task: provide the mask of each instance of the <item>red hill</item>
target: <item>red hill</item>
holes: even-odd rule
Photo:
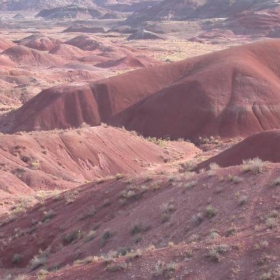
[[[146,136],[181,138],[196,139],[200,136],[219,136],[225,138],[250,135],[262,131],[280,127],[280,115],[279,111],[280,93],[280,83],[279,79],[280,67],[280,40],[268,40],[226,50],[156,67],[149,67],[93,83],[87,86],[61,86],[44,91],[21,108],[1,121],[2,130],[12,132],[23,130],[47,130],[58,128],[76,127],[85,122],[92,125],[98,125],[102,122],[108,122],[117,126],[124,126],[128,129],[137,131]]]
[[[56,39],[54,38],[41,35],[33,35],[19,41],[19,44],[27,47],[30,48],[43,51],[48,51],[52,49],[62,43],[62,40]]]
[[[132,107],[121,113],[111,122],[115,125],[124,126],[128,129],[135,130],[146,136],[153,136],[160,137],[168,135],[175,139],[180,137],[194,139],[200,136],[209,136],[213,135],[225,137],[247,136],[261,131],[280,127],[280,117],[279,108],[280,96],[279,92],[280,86],[279,74],[280,68],[278,57],[280,57],[280,40],[268,40],[238,47],[229,49],[183,61],[173,65],[184,65],[185,71],[178,78],[176,82],[169,84]],[[160,69],[164,72],[169,66],[165,66]]]
[[[64,64],[63,60],[50,54],[38,51],[39,50],[30,49],[24,46],[14,46],[2,52],[2,55],[8,56],[11,60],[18,64],[23,64],[31,66],[43,66],[47,67],[56,66],[60,66]]]
[[[263,132],[253,135],[249,137],[225,151],[219,154],[200,164],[198,168],[206,168],[212,163],[217,163],[219,166],[224,167],[239,165],[245,160],[251,159],[258,158],[264,161],[268,161],[276,163],[280,163],[280,156],[278,152],[277,152],[280,148],[280,130],[272,130]]]

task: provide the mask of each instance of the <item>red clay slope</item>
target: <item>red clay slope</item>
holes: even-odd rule
[[[168,135],[172,138],[182,137],[196,140],[200,136],[217,136],[226,137],[247,136],[262,131],[280,127],[280,60],[280,40],[268,40],[229,49],[183,61],[172,65],[185,65],[185,71],[177,80],[115,117],[112,121],[112,125],[124,126],[129,130],[134,130],[146,136],[153,136],[160,137]],[[169,66],[161,67],[162,72]]]
[[[55,87],[42,92],[19,109],[2,119],[0,126],[3,131],[9,132],[39,130],[51,130],[57,128],[79,127],[84,122],[93,125],[98,125],[102,122],[106,122],[113,116],[143,99],[149,95],[174,82],[185,72],[185,63],[177,63],[164,66],[146,68],[114,77],[88,85],[76,85],[72,84]]]
[[[225,138],[250,135],[262,131],[280,127],[280,40],[268,40],[225,50],[161,66],[146,68],[131,72],[87,85],[69,85],[52,88],[43,92],[27,103],[21,108],[1,120],[0,127],[3,131],[8,132],[38,130],[50,130],[56,128],[78,127],[81,123],[85,122],[91,125],[98,125],[102,122],[108,122],[117,126],[124,126],[129,130],[134,130],[146,136],[163,137],[169,135],[172,139],[183,138],[195,140],[200,136],[219,136]]]
[[[280,150],[280,130],[270,130],[272,131],[263,132],[253,135],[249,137],[225,151],[217,155],[202,163],[198,167],[199,169],[203,168],[207,168],[211,163],[217,163],[219,166],[224,167],[238,165],[242,164],[243,160],[258,158],[264,161],[268,161],[276,163],[280,161],[280,155],[278,151]]]
[[[42,35],[31,35],[19,41],[19,44],[27,47],[30,48],[43,51],[49,51],[55,47],[61,44],[63,41],[61,40],[46,36]]]
[[[76,130],[31,133],[27,134],[23,133],[14,135],[4,135],[0,136],[0,160],[1,164],[0,169],[4,174],[13,174],[15,183],[19,179],[32,189],[47,189],[62,188],[72,186],[76,186],[83,183],[87,180],[91,180],[119,173],[138,173],[153,164],[163,163],[177,158],[180,154],[185,156],[194,155],[199,150],[189,143],[185,143],[177,147],[171,147],[168,155],[164,153],[164,148],[123,130],[110,127],[97,127],[93,128],[84,128]]]

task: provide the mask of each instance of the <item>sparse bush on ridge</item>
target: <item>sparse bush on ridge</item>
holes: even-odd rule
[[[229,249],[228,245],[224,244],[219,244],[221,245],[217,245],[210,248],[206,256],[212,261],[215,262],[220,262],[222,255],[226,253]]]
[[[87,235],[85,238],[85,242],[89,242],[93,240],[96,236],[96,232],[97,231],[91,230]]]
[[[187,183],[186,183],[184,188],[185,190],[186,191],[192,189],[196,186],[198,182],[196,181],[191,181]]]
[[[44,222],[48,221],[49,220],[56,216],[56,214],[51,208],[49,211],[45,211],[44,214],[44,215],[41,221]]]
[[[229,175],[229,181],[235,183],[233,184],[238,184],[242,182],[244,180],[241,178],[242,177]]]
[[[115,272],[119,271],[126,270],[128,266],[126,262],[113,262],[111,263],[104,269],[110,272]]]
[[[178,264],[177,264],[173,262],[169,263],[165,263],[159,260],[156,264],[155,267],[153,275],[156,276],[172,277],[176,271]]]
[[[46,263],[47,259],[47,258],[50,253],[51,248],[49,247],[44,251],[40,250],[38,255],[34,256],[32,260],[30,262],[30,271],[32,271],[42,266]]]
[[[254,158],[254,159],[243,160],[242,167],[243,172],[253,172],[253,174],[258,174],[262,172],[265,164],[262,160],[258,158]]]

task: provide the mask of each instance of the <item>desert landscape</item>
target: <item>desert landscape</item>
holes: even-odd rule
[[[154,280],[280,280],[280,151],[280,58],[280,0],[12,0],[0,0],[0,240],[0,280]]]

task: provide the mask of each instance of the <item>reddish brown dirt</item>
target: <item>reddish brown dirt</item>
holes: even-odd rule
[[[7,272],[18,267],[23,270],[13,270],[19,273],[27,273],[29,269],[29,262],[33,256],[38,254],[39,249],[46,250],[49,246],[49,253],[44,267],[50,269],[67,265],[90,256],[102,256],[112,250],[119,252],[131,249],[143,249],[138,257],[128,256],[117,259],[97,260],[87,265],[72,266],[50,274],[45,279],[90,279],[92,274],[97,279],[170,279],[170,274],[178,279],[224,279],[231,278],[252,280],[266,272],[274,273],[277,268],[277,261],[279,257],[278,242],[278,226],[270,226],[268,219],[273,216],[277,221],[279,188],[270,188],[271,183],[279,176],[280,164],[267,164],[260,175],[250,172],[244,173],[241,167],[220,169],[208,174],[177,174],[170,179],[162,175],[153,175],[111,180],[100,184],[89,184],[81,187],[74,192],[69,191],[36,206],[25,214],[19,214],[10,222],[1,226],[1,253],[1,261]],[[212,257],[208,257],[209,251],[222,244],[225,251]],[[167,271],[157,270],[156,265],[159,260],[174,267]],[[110,269],[110,264],[116,265],[127,262],[127,269]],[[21,254],[22,258],[19,264],[12,264],[14,254]],[[237,184],[228,180],[229,175],[241,177],[241,181]],[[76,232],[76,239],[67,243],[66,236]],[[88,234],[93,228],[97,233],[92,239],[88,239]],[[212,217],[206,209],[211,205],[215,211]],[[197,223],[194,217],[201,212],[201,219]],[[136,224],[141,231],[131,232]],[[106,231],[112,234],[105,240],[104,235]],[[188,187],[192,181],[196,181],[192,188]],[[48,219],[46,213],[54,213]],[[152,243],[155,247],[146,250]],[[130,189],[135,191],[127,196]],[[168,217],[163,220],[163,213]]]
[[[179,74],[177,80],[154,92],[147,98],[132,107],[121,113],[112,120],[112,124],[123,126],[130,130],[135,130],[146,136],[162,137],[168,135],[172,138],[188,138],[194,140],[201,136],[219,136],[225,138],[250,135],[257,132],[274,128],[279,128],[280,124],[279,105],[280,100],[279,89],[279,74],[280,65],[275,58],[280,56],[280,40],[267,40],[266,41],[245,45],[175,63],[173,67],[184,67],[184,71]],[[159,71],[163,72],[168,71],[170,64],[162,67]]]
[[[270,130],[272,131],[263,132],[253,135],[247,138],[241,142],[221,153],[198,165],[198,168],[204,168],[208,167],[210,163],[216,163],[220,166],[224,167],[237,165],[241,164],[245,160],[259,158],[264,161],[276,162],[280,162],[280,155],[275,151],[278,151],[280,143],[280,130]]]

